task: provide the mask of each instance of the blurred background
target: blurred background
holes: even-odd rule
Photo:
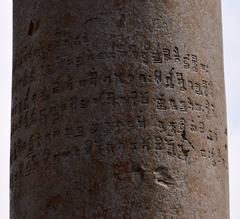
[[[231,219],[240,219],[240,147],[240,66],[240,0],[222,0],[223,24],[224,50],[225,64],[225,80],[226,88],[227,106],[228,128],[229,161],[230,191],[230,205]],[[9,219],[9,169],[10,123],[11,89],[11,75],[12,53],[12,1],[0,0],[0,219]]]
[[[230,207],[231,219],[240,219],[240,210],[239,212],[240,204],[240,70],[239,66],[240,62],[240,53],[238,53],[238,49],[240,51],[240,0],[222,0],[223,28],[224,45],[225,83],[226,87],[227,107],[228,129],[229,160],[230,192]]]

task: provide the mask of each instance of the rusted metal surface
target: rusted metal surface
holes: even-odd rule
[[[115,219],[229,219],[228,202],[228,177],[226,119],[222,48],[221,15],[220,0],[170,0],[129,1],[125,0],[92,1],[24,0],[14,0],[14,46],[13,69],[12,126],[11,155],[11,219],[50,219],[69,218],[92,219],[98,218]]]

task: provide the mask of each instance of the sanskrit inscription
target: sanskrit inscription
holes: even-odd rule
[[[211,26],[219,16],[215,8],[219,4],[196,0],[192,3],[184,1],[90,1],[71,1],[61,2],[40,0],[29,4],[24,1],[20,11],[16,12],[21,19],[15,19],[16,26],[13,65],[13,81],[11,147],[10,157],[11,173],[11,189],[12,205],[21,210],[20,217],[25,218],[79,218],[83,219],[98,218],[140,219],[145,218],[164,219],[197,218],[221,218],[221,213],[215,209],[223,209],[223,203],[215,203],[214,198],[224,199],[225,183],[221,181],[227,172],[227,151],[224,97],[223,71],[218,32],[215,25]],[[38,203],[29,211],[23,208],[30,203]],[[31,4],[31,14],[28,8]]]

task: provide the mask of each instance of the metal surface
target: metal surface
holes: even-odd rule
[[[228,198],[227,129],[226,124],[220,0],[152,0],[144,1],[110,0],[104,1],[83,0],[79,1],[39,0],[14,0],[14,46],[13,69],[12,126],[11,155],[11,219],[58,219],[62,218],[101,219],[229,219]]]

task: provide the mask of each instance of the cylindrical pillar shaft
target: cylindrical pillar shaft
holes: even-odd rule
[[[14,0],[14,38],[11,159],[11,219],[71,219],[93,219],[98,218],[115,219],[229,219],[228,202],[227,130],[226,124],[220,0],[141,0],[80,0],[61,1],[57,0]]]

